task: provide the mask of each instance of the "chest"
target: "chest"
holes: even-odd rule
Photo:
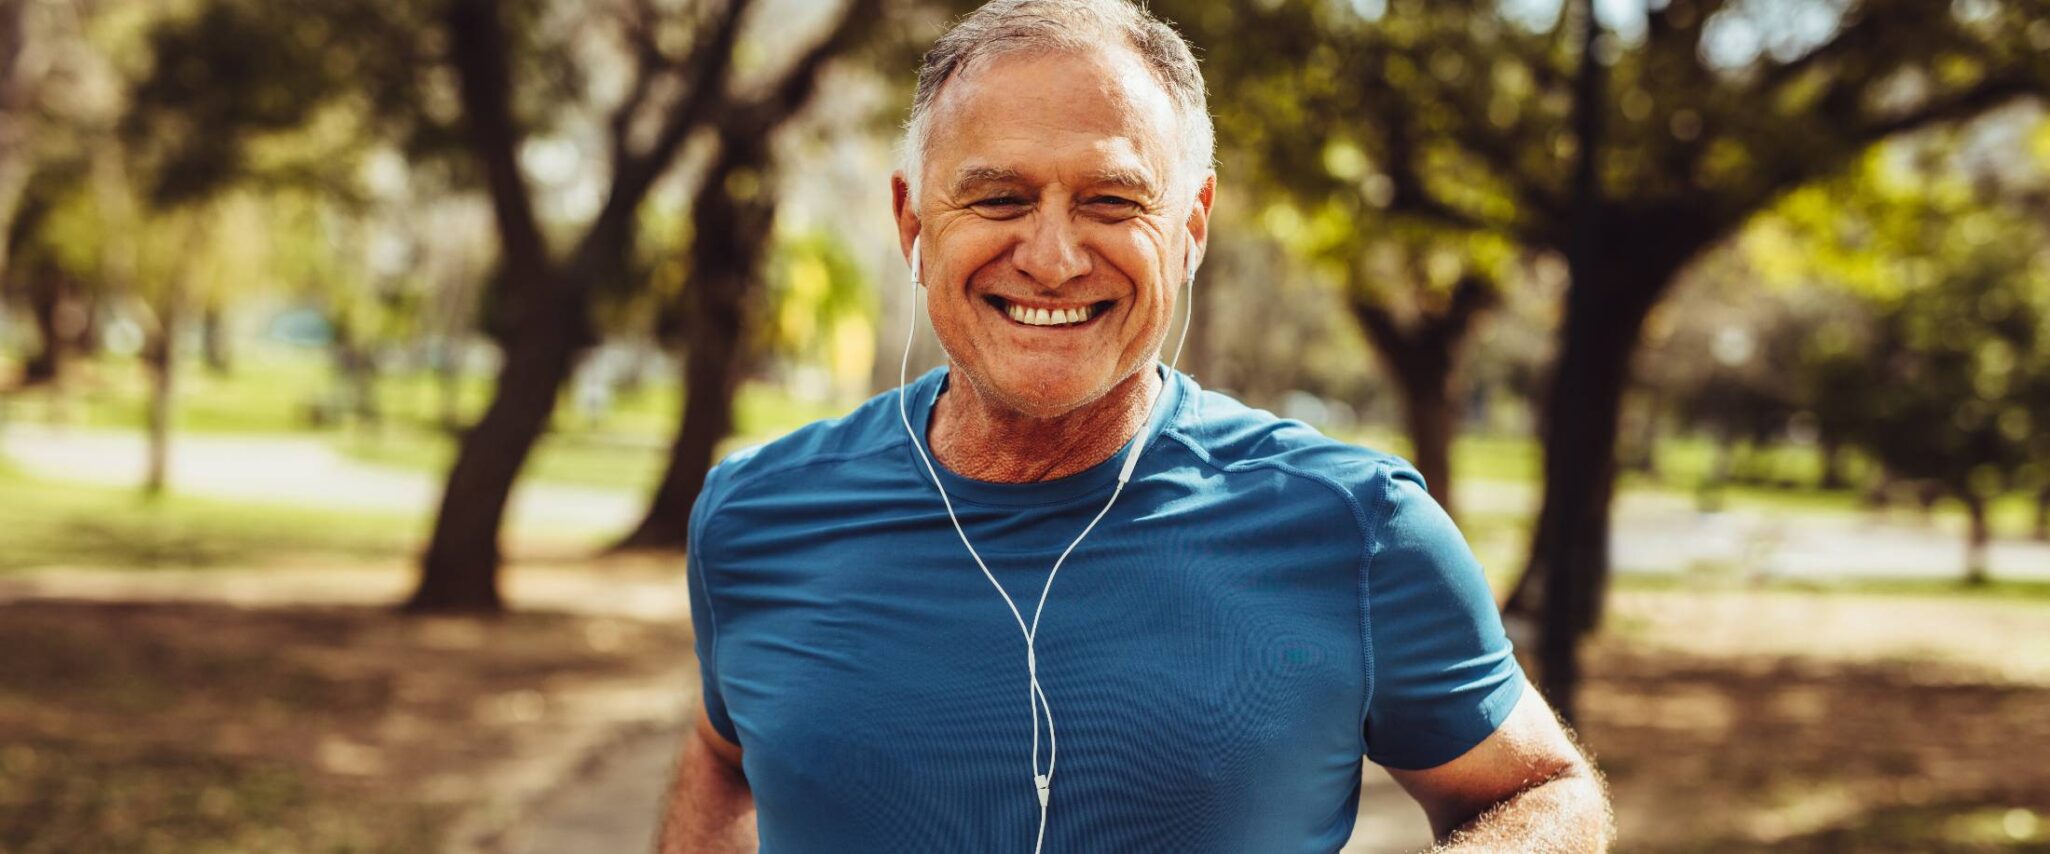
[[[1357,775],[1363,676],[1354,533],[1286,523],[1234,524],[1226,513],[1200,521],[1137,505],[1131,514],[1107,519],[1069,557],[1048,589],[1036,646],[1040,673],[1059,738],[1058,798],[1071,815],[1063,833],[1119,833],[1133,815],[1191,817],[1172,828],[1187,846],[1318,806],[1269,801],[1302,798],[1305,786],[1322,786],[1313,801],[1341,798]],[[1030,625],[1054,560],[1087,519],[1052,512],[1039,518],[971,510],[963,519],[989,570],[1018,608],[1012,612],[943,516],[842,513],[830,534],[733,541],[718,569],[722,623],[717,655],[725,700],[740,732],[766,835],[770,811],[850,809],[870,822],[922,803],[902,820],[944,847],[970,844],[993,823],[961,817],[1024,811],[993,826],[1032,822],[1029,780],[1033,744],[1022,621]]]

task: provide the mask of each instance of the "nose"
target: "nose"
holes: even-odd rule
[[[1093,264],[1090,255],[1082,245],[1069,218],[1057,215],[1037,214],[1031,217],[1031,231],[1013,251],[1013,264],[1042,288],[1055,289],[1090,272]]]

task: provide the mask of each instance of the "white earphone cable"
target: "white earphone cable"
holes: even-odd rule
[[[1148,437],[1148,428],[1177,366],[1192,323],[1193,305],[1185,305],[1184,322],[1170,365],[1170,373],[1149,403],[1146,419],[1133,439],[1111,495],[1105,504],[1061,554],[1050,571],[1028,625],[1014,601],[994,575],[967,536],[938,475],[933,461],[909,421],[906,400],[909,356],[916,332],[922,262],[916,237],[911,247],[911,291],[907,322],[906,342],[900,362],[899,412],[902,425],[940,497],[955,532],[983,574],[999,594],[1017,622],[1026,643],[1028,671],[1028,706],[1031,712],[1032,751],[1031,760],[1035,789],[1040,806],[1040,818],[1033,851],[1038,854],[1044,842],[1051,783],[1057,759],[1057,743],[1051,706],[1037,677],[1036,636],[1053,581],[1069,556],[1110,511],[1136,468],[1136,463]],[[1185,301],[1193,303],[1194,243],[1185,257]],[[1042,713],[1046,722],[1048,751],[1046,773],[1039,772],[1039,725]]]

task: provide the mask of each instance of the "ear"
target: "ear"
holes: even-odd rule
[[[1216,177],[1214,172],[1209,172],[1204,178],[1198,190],[1186,224],[1190,241],[1188,254],[1189,268],[1183,272],[1185,277],[1191,274],[1207,255],[1208,224],[1214,200]]]
[[[921,226],[915,206],[909,195],[909,187],[902,170],[892,173],[891,182],[893,213],[900,239],[900,250],[906,259],[908,265],[917,268],[911,256],[915,249]]]

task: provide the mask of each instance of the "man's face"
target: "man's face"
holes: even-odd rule
[[[918,236],[932,322],[942,344],[977,392],[1020,414],[1042,418],[1065,414],[1098,399],[1154,360],[1170,323],[1188,248],[1204,236],[1211,190],[1207,177],[1198,195],[1180,169],[1182,148],[1172,100],[1135,56],[1122,50],[1093,53],[1020,53],[981,60],[945,85],[933,105],[916,209],[907,203],[903,179],[895,180],[900,231],[906,245]]]

